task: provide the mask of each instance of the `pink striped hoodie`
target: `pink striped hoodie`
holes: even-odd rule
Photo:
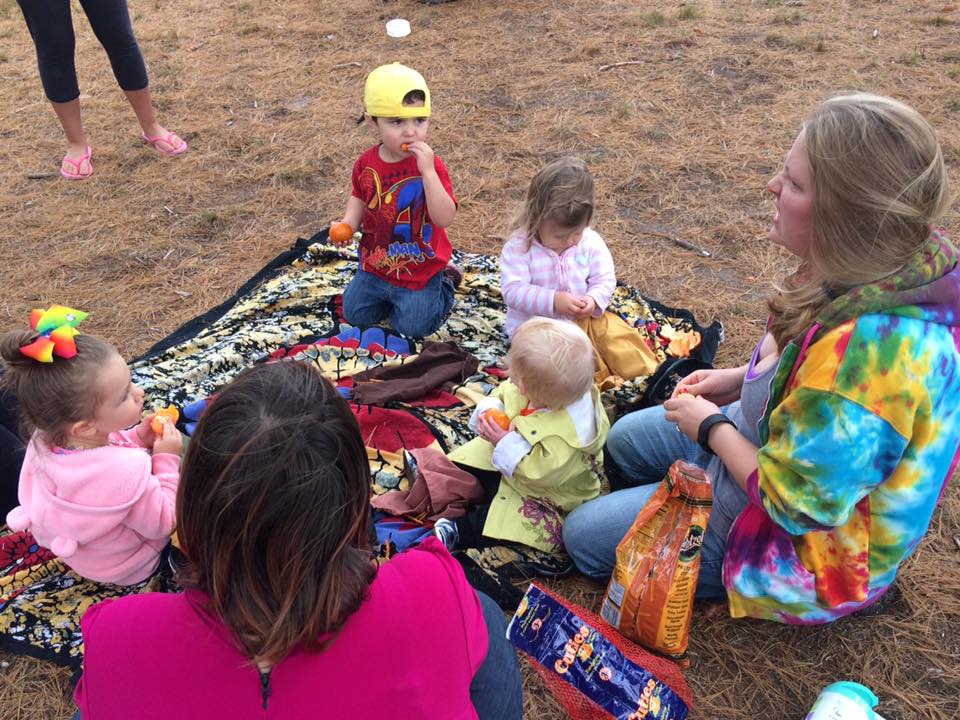
[[[520,232],[512,235],[503,247],[500,258],[501,286],[502,296],[507,307],[506,332],[511,337],[521,323],[533,316],[543,316],[569,320],[574,318],[555,314],[554,298],[555,292],[566,292],[576,295],[589,295],[596,303],[595,317],[601,316],[609,303],[616,285],[615,269],[611,255],[601,236],[588,227],[579,242],[559,255],[534,239],[526,249],[526,236]]]

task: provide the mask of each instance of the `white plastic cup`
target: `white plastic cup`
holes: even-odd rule
[[[408,20],[401,18],[396,18],[386,22],[386,30],[389,37],[400,38],[410,35],[411,31],[411,27]]]

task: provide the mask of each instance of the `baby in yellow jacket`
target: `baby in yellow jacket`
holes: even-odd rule
[[[510,378],[476,406],[469,423],[479,436],[449,454],[449,459],[478,478],[486,493],[486,503],[473,509],[465,518],[438,521],[434,532],[450,550],[518,542],[552,553],[562,548],[562,526],[566,515],[581,504],[600,495],[602,451],[610,425],[594,381],[595,363],[592,346],[586,334],[574,324],[538,316],[524,322],[515,332],[507,359]],[[491,409],[504,412],[509,420],[508,428],[501,427],[490,416]]]

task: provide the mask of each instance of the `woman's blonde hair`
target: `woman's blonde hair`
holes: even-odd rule
[[[541,225],[549,220],[564,228],[574,228],[587,225],[592,218],[594,207],[593,179],[585,163],[581,158],[569,156],[556,159],[543,166],[531,180],[523,207],[511,224],[511,233],[519,231],[525,235],[527,249],[536,236]]]
[[[930,234],[930,225],[948,210],[951,200],[943,155],[933,129],[919,113],[895,99],[864,93],[839,95],[823,102],[804,123],[803,135],[814,184],[813,215],[810,248],[804,267],[788,279],[768,304],[772,318],[770,330],[780,348],[804,332],[831,299],[854,287],[877,281],[899,271],[922,247]]]
[[[514,334],[507,359],[511,377],[522,384],[524,393],[534,405],[557,410],[565,407],[584,395],[593,383],[596,370],[593,347],[587,335],[578,327],[572,323],[544,317],[534,317],[522,323]]]

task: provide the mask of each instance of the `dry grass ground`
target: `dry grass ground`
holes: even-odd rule
[[[190,153],[165,160],[143,146],[104,56],[75,3],[79,72],[96,175],[86,183],[66,183],[56,173],[63,146],[60,129],[42,95],[29,36],[14,0],[0,0],[0,260],[3,276],[0,329],[24,324],[30,308],[59,300],[93,312],[86,329],[112,339],[131,357],[227,295],[270,258],[343,211],[353,160],[373,138],[356,126],[365,74],[379,63],[400,59],[420,69],[433,87],[435,110],[429,140],[450,168],[462,204],[450,237],[463,250],[496,252],[509,211],[542,159],[565,152],[588,159],[600,189],[596,225],[614,252],[619,276],[665,302],[694,308],[702,319],[722,318],[728,334],[717,361],[738,363],[762,332],[763,298],[790,260],[764,241],[772,207],[763,190],[809,110],[826,95],[845,89],[867,89],[903,98],[923,112],[938,129],[956,185],[960,152],[960,13],[942,2],[793,1],[657,2],[626,0],[465,0],[435,7],[412,1],[133,0],[130,4],[163,121],[190,140]],[[886,718],[944,720],[960,716],[960,641],[955,633],[960,613],[960,492],[954,483],[937,512],[929,536],[899,576],[899,598],[882,617],[845,619],[827,628],[795,628],[727,618],[701,607],[693,621],[691,681],[701,719],[801,718],[822,686],[836,679],[853,678],[874,687]],[[6,657],[0,671],[0,718],[68,718],[67,673],[32,660]],[[563,713],[528,672],[527,718],[559,718]],[[558,585],[569,597],[595,605],[600,590],[582,579]],[[414,34],[402,40],[387,38],[382,23],[397,16],[409,18]],[[657,233],[679,236],[710,250],[710,259],[699,258]]]

